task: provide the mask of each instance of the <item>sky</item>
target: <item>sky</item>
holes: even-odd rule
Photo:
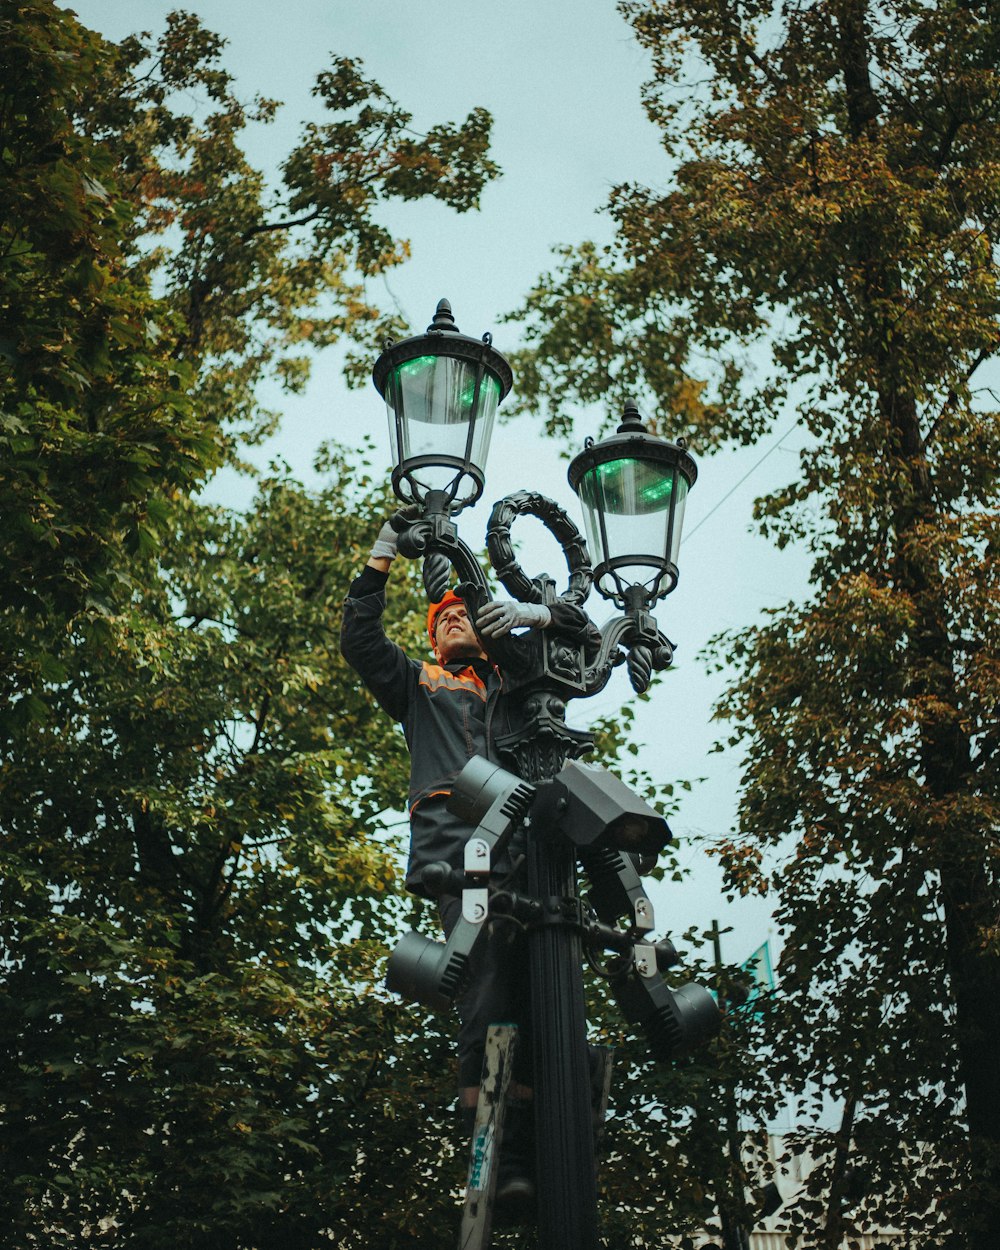
[[[411,242],[412,259],[371,288],[377,302],[398,307],[415,334],[425,329],[439,298],[448,297],[462,332],[477,336],[490,329],[500,351],[516,348],[518,327],[503,323],[543,273],[555,266],[554,248],[587,240],[610,242],[614,225],[601,210],[615,184],[632,181],[661,189],[669,185],[671,169],[640,103],[649,62],[611,0],[507,0],[502,4],[414,4],[405,0],[289,0],[279,7],[263,0],[191,0],[187,7],[228,41],[223,60],[245,98],[259,94],[283,101],[277,122],[250,135],[248,156],[271,171],[295,142],[302,121],[319,118],[311,84],[333,54],[361,57],[369,74],[412,114],[415,130],[464,118],[473,107],[486,107],[494,117],[493,155],[504,175],[483,192],[481,211],[459,215],[437,203],[390,205],[382,221]],[[672,824],[689,877],[684,884],[653,887],[658,932],[678,935],[691,926],[707,928],[713,919],[734,931],[722,939],[725,959],[740,962],[765,940],[771,927],[767,900],[728,900],[703,842],[733,828],[740,778],[740,759],[734,750],[711,751],[728,727],[711,719],[729,674],[715,673],[701,653],[712,636],[753,624],[764,610],[806,597],[809,560],[801,550],[776,551],[752,529],[753,499],[795,478],[802,437],[787,418],[763,441],[748,448],[698,456],[699,478],[688,500],[678,588],[656,611],[660,625],[677,646],[676,661],[636,719],[641,763],[658,782],[706,778],[686,796]],[[368,435],[390,471],[385,407],[374,388],[350,392],[340,376],[340,356],[334,349],[318,358],[304,396],[267,398],[284,412],[280,433],[261,452],[262,462],[279,455],[307,482],[316,447],[331,436],[351,447]],[[459,519],[460,534],[480,550],[492,501],[529,486],[551,496],[582,524],[580,509],[566,481],[566,450],[545,439],[528,419],[502,424],[494,436],[483,500]],[[71,6],[85,24],[116,40],[139,29],[158,31],[174,4],[159,0],[79,0]],[[545,569],[565,585],[561,554],[531,522],[523,546],[523,564],[531,576]],[[572,709],[572,723],[585,724],[632,697],[621,670],[604,692]],[[587,434],[598,435],[601,412],[576,412],[576,451]],[[587,607],[599,625],[612,613],[594,594]]]

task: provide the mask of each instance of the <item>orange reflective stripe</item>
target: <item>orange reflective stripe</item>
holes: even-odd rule
[[[443,689],[473,693],[485,702],[487,695],[485,684],[471,668],[455,675],[442,667],[424,662],[419,679],[419,684],[431,691]]]
[[[410,806],[409,811],[411,815],[419,804],[430,798],[441,796],[450,796],[452,792],[449,788],[442,790],[434,790],[426,794],[422,795]]]

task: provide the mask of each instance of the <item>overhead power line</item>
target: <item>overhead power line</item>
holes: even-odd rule
[[[681,538],[682,545],[690,539],[748,479],[784,441],[800,423],[802,419],[801,414],[788,427],[781,436],[722,497],[690,531]]]

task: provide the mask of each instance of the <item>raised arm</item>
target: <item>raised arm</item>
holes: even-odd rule
[[[400,647],[385,636],[383,617],[386,604],[386,587],[391,566],[396,554],[395,533],[387,521],[379,533],[365,567],[352,583],[345,601],[341,632],[341,652],[386,712],[396,720],[403,721],[406,715],[410,685],[415,679],[415,667]]]
[[[587,662],[592,663],[600,649],[601,635],[582,608],[560,601],[550,606],[500,600],[487,603],[480,611],[477,620],[477,630],[487,640],[502,638],[515,629],[526,627],[555,630],[574,643],[585,646]]]

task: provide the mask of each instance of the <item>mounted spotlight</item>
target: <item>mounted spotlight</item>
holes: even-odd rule
[[[539,786],[532,821],[543,828],[556,828],[581,850],[608,846],[623,852],[656,855],[673,839],[665,819],[613,774],[598,766],[571,761],[550,781]]]
[[[501,850],[515,827],[523,818],[535,797],[536,789],[517,776],[479,756],[472,756],[454,781],[452,792],[447,801],[447,808],[475,829],[465,845],[465,872],[477,876],[487,876],[496,851]]]
[[[635,960],[627,973],[612,983],[612,990],[625,1017],[642,1029],[646,1036],[654,1059],[668,1061],[681,1057],[717,1034],[721,1023],[721,1014],[715,1000],[707,989],[693,982],[671,991],[660,975],[660,965],[671,962],[670,953],[650,945],[635,947]]]
[[[523,817],[535,796],[535,788],[517,776],[481,756],[471,756],[455,780],[447,805],[452,812],[474,827],[480,827],[486,824],[499,830],[504,826]]]
[[[485,927],[489,907],[488,878],[494,854],[502,847],[531,804],[536,792],[533,786],[482,757],[474,756],[468,761],[453,784],[447,807],[474,828],[465,846],[464,873],[456,873],[446,862],[430,864],[424,871],[424,882],[433,894],[455,888],[456,880],[472,883],[470,888],[461,888],[462,913],[446,943],[438,943],[416,932],[406,933],[391,954],[387,966],[386,985],[389,990],[439,1011],[447,1010],[466,982],[470,954]]]
[[[445,943],[436,942],[416,932],[406,933],[389,956],[385,982],[387,989],[408,999],[422,1004],[435,1011],[447,1011],[467,982],[469,958],[476,943],[485,929],[486,912],[485,907],[479,920],[468,919],[463,912]]]
[[[645,892],[633,858],[610,845],[580,852],[580,860],[589,882],[588,900],[602,922],[612,924],[623,918],[627,918],[629,925],[638,932],[648,932],[655,927],[652,903]]]

